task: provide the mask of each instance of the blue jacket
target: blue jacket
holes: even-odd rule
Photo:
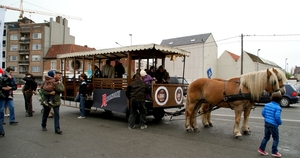
[[[277,102],[271,101],[270,103],[266,104],[265,105],[262,111],[262,116],[264,117],[264,121],[274,125],[278,126],[282,124],[281,116],[281,112],[282,110],[280,106]]]

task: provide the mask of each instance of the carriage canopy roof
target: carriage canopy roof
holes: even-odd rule
[[[131,53],[133,59],[136,58],[142,58],[161,57],[170,57],[174,58],[184,56],[189,56],[190,52],[180,49],[167,46],[163,46],[155,44],[147,44],[145,45],[136,45],[121,47],[105,49],[87,51],[70,53],[63,54],[59,54],[58,53],[57,58],[79,58],[92,59],[93,57],[94,56],[99,59],[116,58],[120,58],[119,59],[128,57],[128,53]]]

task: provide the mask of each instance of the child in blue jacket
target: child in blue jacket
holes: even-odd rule
[[[265,105],[262,111],[262,115],[264,118],[265,124],[264,137],[258,150],[258,152],[262,154],[263,155],[268,155],[268,154],[265,150],[267,143],[272,135],[273,140],[272,151],[272,156],[277,157],[281,157],[281,155],[278,151],[277,146],[278,148],[279,138],[279,131],[278,127],[282,124],[281,115],[282,110],[279,103],[282,97],[283,96],[279,93],[281,92],[276,92],[272,94],[271,98],[271,102]]]

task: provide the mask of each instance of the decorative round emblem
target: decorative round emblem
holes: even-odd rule
[[[183,99],[183,91],[182,87],[177,87],[175,91],[175,95],[173,96],[175,96],[175,100],[177,104],[181,104],[181,103]]]
[[[155,97],[154,95],[156,103],[161,106],[165,105],[168,100],[169,96],[167,88],[163,86],[160,86],[160,88],[159,86],[155,92]]]
[[[79,69],[81,67],[81,62],[79,60],[75,60],[75,62],[74,62],[74,60],[71,62],[71,65],[74,70],[76,70]],[[74,63],[75,63],[75,64]]]

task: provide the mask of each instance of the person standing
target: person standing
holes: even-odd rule
[[[102,72],[103,78],[114,78],[115,74],[115,70],[113,66],[111,64],[111,60],[107,59],[109,60],[106,60],[106,65],[102,66]]]
[[[42,89],[48,92],[50,92],[54,91],[55,86],[57,83],[55,78],[54,77],[54,71],[50,71],[49,70],[48,75],[45,76],[45,81],[43,85],[43,88]],[[48,95],[44,94],[43,102],[42,103],[47,106],[49,106],[49,104],[53,106],[53,97],[55,96],[51,95]]]
[[[53,108],[54,114],[54,130],[56,134],[62,134],[62,132],[60,129],[60,125],[59,121],[60,117],[59,114],[59,110],[61,103],[60,95],[65,91],[65,88],[62,82],[60,81],[62,74],[60,71],[51,70],[49,70],[53,72],[47,72],[50,73],[54,73],[54,77],[57,83],[54,88],[54,91],[50,92],[45,91],[42,86],[41,90],[44,95],[52,95],[54,96],[53,105],[47,106],[43,105],[44,111],[43,110],[42,121],[41,125],[43,131],[47,131],[47,127],[46,129],[47,123],[47,119],[51,108]]]
[[[95,70],[94,74],[95,78],[102,78],[102,73],[98,66],[96,64],[94,67],[94,72]]]
[[[272,135],[273,140],[272,151],[272,156],[277,157],[281,157],[281,154],[279,153],[277,148],[279,143],[279,131],[278,127],[282,124],[281,115],[282,110],[279,103],[282,97],[282,96],[280,93],[276,92],[272,94],[271,98],[271,102],[265,105],[262,111],[262,115],[264,118],[265,123],[264,127],[264,138],[263,138],[259,148],[258,151],[260,153],[263,155],[268,155],[268,154],[265,150],[267,143]]]
[[[33,94],[36,94],[37,84],[33,75],[29,73],[27,73],[23,79],[26,82],[23,88],[23,93],[25,97],[26,112],[26,114],[27,112],[26,117],[31,117],[33,116],[33,112],[32,99]]]
[[[147,128],[146,121],[146,115],[145,98],[146,94],[150,93],[150,90],[147,84],[146,84],[142,81],[141,76],[140,74],[136,74],[136,80],[131,83],[127,88],[125,93],[127,97],[130,101],[130,108],[129,106],[130,114],[128,124],[128,129],[132,129],[135,128],[135,121],[138,114],[139,111],[140,117],[139,119],[140,123],[140,128],[143,129]]]
[[[161,65],[155,73],[155,79],[157,80],[156,83],[165,84],[169,83],[170,79],[169,73],[165,70],[163,66]]]
[[[4,118],[3,108],[7,105],[9,109],[10,113],[9,120],[9,124],[11,125],[19,123],[16,120],[15,122],[14,104],[13,95],[13,91],[17,89],[17,85],[15,81],[15,79],[12,75],[12,74],[14,70],[12,67],[7,67],[5,72],[1,79],[2,84],[1,82],[0,88],[2,91],[3,96],[4,97],[0,98],[0,122],[5,125]],[[11,79],[6,79],[9,78]],[[4,83],[5,82],[7,83]]]
[[[136,79],[136,74],[140,74],[141,69],[136,69],[136,73],[133,75],[132,79]]]
[[[115,62],[115,68],[114,66],[115,72],[115,78],[122,78],[124,73],[125,73],[125,70],[122,64],[119,59],[116,59]]]
[[[80,109],[81,115],[77,118],[81,119],[85,118],[85,103],[87,96],[87,75],[83,73],[83,74],[80,75],[80,79],[81,83],[79,89],[79,91],[76,98],[75,97],[75,101],[79,100],[80,102]]]
[[[154,66],[151,66],[148,72],[147,72],[153,79],[155,76],[155,72],[156,70]]]

